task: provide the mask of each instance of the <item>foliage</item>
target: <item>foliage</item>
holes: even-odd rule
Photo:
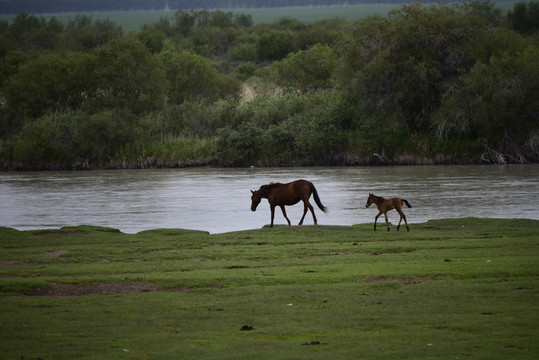
[[[341,83],[353,100],[359,102],[366,116],[364,122],[370,134],[381,139],[387,138],[375,130],[379,126],[392,129],[407,128],[411,132],[426,132],[435,130],[440,140],[444,141],[445,129],[458,128],[467,134],[472,122],[482,122],[483,126],[476,129],[472,136],[479,139],[486,137],[493,143],[499,143],[507,133],[518,149],[523,143],[523,138],[514,139],[511,130],[515,114],[523,112],[522,117],[533,121],[523,120],[527,125],[536,122],[536,116],[529,117],[521,104],[526,103],[533,111],[536,93],[535,87],[522,83],[524,73],[530,77],[530,84],[537,81],[534,69],[538,66],[535,60],[522,69],[523,73],[510,66],[499,68],[493,56],[498,57],[503,45],[520,49],[508,56],[517,62],[528,60],[527,51],[536,51],[537,47],[534,42],[512,34],[499,25],[499,12],[487,4],[470,3],[458,7],[436,6],[424,8],[418,4],[403,6],[400,10],[392,11],[388,18],[374,17],[357,24],[355,43],[348,50],[340,75]],[[462,81],[475,88],[465,94],[460,92],[464,87]],[[492,116],[477,116],[481,109],[489,111]],[[518,162],[526,161],[525,156],[513,159]],[[490,87],[502,85],[501,92]],[[524,127],[528,133],[534,126]],[[498,93],[489,95],[489,88]],[[523,101],[513,102],[515,96]],[[494,78],[486,74],[498,73]],[[382,145],[381,151],[388,150]],[[461,106],[457,105],[457,95]]]
[[[346,102],[341,101],[337,92],[327,92],[300,97],[291,94],[288,98],[276,97],[255,100],[240,107],[233,126],[222,129],[219,134],[221,139],[219,146],[223,159],[224,165],[244,166],[251,165],[273,166],[294,164],[303,165],[310,165],[331,162],[333,154],[340,154],[345,150],[343,146],[345,130],[351,120],[347,116]],[[271,153],[271,157],[266,156]]]
[[[164,65],[166,77],[170,84],[170,88],[168,92],[168,101],[172,104],[179,104],[185,101],[192,100],[198,100],[202,98],[212,102],[224,97],[228,94],[238,93],[239,87],[235,81],[219,73],[208,60],[188,51],[169,49],[168,48],[158,54],[159,61]]]
[[[164,144],[188,144],[196,149],[197,140],[205,150],[201,164],[211,159],[224,166],[275,165],[369,164],[374,154],[385,163],[416,162],[425,163],[452,162],[516,162],[539,161],[538,120],[538,42],[534,23],[536,3],[518,4],[505,17],[491,1],[425,6],[419,3],[400,6],[385,16],[372,16],[353,23],[333,18],[307,24],[288,16],[269,24],[254,23],[250,15],[216,10],[180,10],[127,35],[112,20],[95,20],[85,15],[77,15],[64,22],[20,13],[10,22],[0,21],[0,99],[1,161],[4,168],[69,168],[80,159],[90,167],[144,167],[159,164],[182,164],[199,151],[154,151]],[[175,162],[169,154],[181,157]]]
[[[287,31],[277,30],[273,30],[268,33],[261,35],[256,44],[256,51],[258,60],[262,62],[267,61],[274,61],[281,60],[290,54],[293,50],[294,38],[294,33],[288,30]]]
[[[70,50],[89,50],[108,43],[110,40],[121,38],[123,35],[123,29],[108,19],[92,21],[91,16],[77,15],[74,18],[69,20],[67,24],[65,33],[59,39],[60,47]]]
[[[531,1],[529,2],[520,2],[515,4],[513,11],[509,11],[507,15],[508,22],[513,29],[521,33],[533,33],[539,30],[539,1]]]
[[[313,92],[330,88],[332,84],[331,81],[333,75],[333,71],[337,64],[337,60],[332,49],[328,46],[318,44],[305,51],[300,50],[296,53],[291,55],[279,62],[273,64],[276,74],[275,84],[284,88],[297,90],[302,93]]]

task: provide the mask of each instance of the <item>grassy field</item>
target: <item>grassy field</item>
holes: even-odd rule
[[[343,19],[346,21],[353,22],[368,16],[377,15],[385,16],[393,9],[399,8],[401,5],[381,3],[374,5],[340,6],[301,7],[279,8],[259,8],[225,9],[222,11],[231,11],[235,13],[250,14],[255,24],[264,23],[272,23],[284,17],[292,18],[306,23],[310,23],[326,19],[337,18]],[[127,11],[107,12],[89,12],[84,14],[90,16],[95,20],[100,20],[109,19],[121,26],[125,32],[139,31],[143,25],[153,23],[164,17],[171,19],[175,11],[171,10],[162,10],[158,11],[139,11],[131,12]],[[65,23],[76,15],[75,13],[56,13],[52,14],[35,14],[45,18],[49,18],[53,16]],[[514,4],[519,0],[510,0],[506,1],[496,1],[496,7],[500,8],[504,13],[513,9]],[[0,19],[8,20],[14,17],[14,15],[0,15]],[[426,4],[427,7],[433,4]]]
[[[411,231],[372,231],[372,224],[349,226],[287,226],[211,235],[204,232],[170,229],[154,230],[131,235],[107,228],[84,226],[22,232],[0,227],[0,352],[3,359],[242,359],[535,359],[539,357],[539,262],[539,221],[466,218],[434,221],[411,225]]]

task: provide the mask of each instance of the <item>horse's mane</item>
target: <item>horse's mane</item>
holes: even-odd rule
[[[372,194],[373,196],[381,200],[386,200],[384,197],[375,195],[376,194]]]
[[[282,184],[280,183],[275,183],[271,182],[271,183],[264,185],[262,185],[258,191],[261,195],[266,196],[268,195],[271,190],[280,185]]]

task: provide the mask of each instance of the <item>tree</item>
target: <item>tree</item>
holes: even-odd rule
[[[22,50],[40,50],[51,49],[55,47],[59,35],[63,30],[62,24],[54,17],[47,22],[43,17],[38,17],[24,13],[21,13],[16,16],[6,32],[10,38],[16,43],[18,48]]]
[[[7,80],[3,90],[7,106],[10,112],[33,118],[37,118],[47,112],[67,108],[76,108],[86,101],[87,97],[94,92],[92,74],[95,68],[95,64],[92,56],[80,53],[71,52],[64,55],[55,53],[37,55],[36,57],[22,63],[18,68],[18,72]]]
[[[539,49],[532,45],[518,51],[505,50],[498,54],[493,56],[485,63],[479,62],[465,75],[461,77],[457,90],[447,95],[435,117],[436,130],[439,137],[457,135],[483,139],[485,145],[503,155],[507,161],[516,162],[525,162],[525,145],[537,135],[539,116],[539,89],[537,85],[539,81]],[[538,150],[534,145],[527,150],[532,153]]]
[[[367,115],[383,125],[394,125],[405,126],[414,131],[427,131],[430,127],[433,113],[438,107],[444,93],[453,87],[460,74],[473,66],[473,55],[477,41],[491,26],[490,18],[480,17],[474,12],[467,12],[445,5],[426,7],[415,4],[392,11],[388,18],[374,17],[359,23],[355,32],[357,41],[349,47],[340,77],[344,86],[348,88],[349,93],[362,107]]]
[[[121,108],[128,109],[134,113],[139,114],[158,109],[164,105],[167,88],[167,82],[164,71],[156,56],[152,55],[148,48],[132,35],[118,39],[114,39],[95,51],[96,60],[98,66],[95,70],[96,88],[93,98],[89,101],[89,105],[102,109]]]
[[[330,88],[332,85],[331,79],[337,63],[336,57],[332,49],[327,46],[318,44],[307,50],[301,51],[291,55],[279,62],[274,63],[273,67],[276,73],[275,82],[280,86],[297,90],[302,93],[313,92]]]
[[[515,4],[513,10],[508,12],[507,17],[510,27],[519,32],[525,34],[531,34],[535,32],[539,29],[539,2],[535,1],[529,2],[520,2]]]
[[[239,90],[239,86],[236,82],[221,74],[211,64],[208,60],[200,56],[184,50],[176,51],[178,50],[168,48],[158,55],[159,60],[163,66],[166,76],[170,85],[168,92],[168,102],[172,104],[180,104],[185,101],[194,100],[198,100],[215,101],[226,94],[237,96]]]
[[[91,17],[86,15],[76,15],[75,17],[69,20],[65,31],[61,38],[61,46],[62,48],[74,51],[87,51],[100,46],[104,45],[113,39],[117,39],[123,37],[123,31],[121,27],[109,20],[97,20],[93,23]]]
[[[293,51],[294,37],[293,33],[289,31],[279,31],[273,30],[268,33],[260,36],[256,44],[256,49],[258,58],[260,62],[269,61],[277,61],[284,58]]]

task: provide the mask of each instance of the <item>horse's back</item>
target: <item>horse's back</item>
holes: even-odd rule
[[[277,205],[293,205],[295,204],[304,198],[310,196],[310,189],[311,183],[306,180],[301,179],[295,181],[283,184],[281,183],[273,183],[270,195],[268,198]]]

